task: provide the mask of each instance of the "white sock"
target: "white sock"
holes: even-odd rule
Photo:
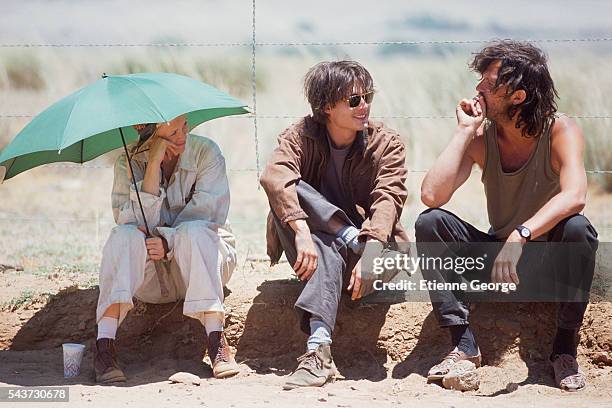
[[[207,334],[217,331],[223,332],[224,326],[223,317],[222,313],[215,312],[213,313],[206,313],[204,316],[203,323]]]
[[[340,230],[337,235],[355,254],[361,255],[363,251],[363,245],[359,242],[358,238],[359,236],[360,230],[353,226],[347,225]]]
[[[316,350],[321,344],[331,344],[332,341],[331,336],[332,331],[330,327],[318,317],[314,316],[310,318],[310,327],[311,333],[307,341],[307,350],[312,351]]]
[[[98,334],[97,339],[106,338],[115,339],[118,326],[118,319],[104,316],[99,322],[98,325]]]

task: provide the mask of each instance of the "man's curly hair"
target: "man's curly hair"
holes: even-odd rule
[[[523,126],[522,134],[526,137],[538,137],[543,131],[548,120],[553,117],[557,110],[556,99],[558,95],[547,66],[547,57],[543,51],[530,43],[510,40],[499,40],[488,45],[474,56],[473,60],[470,64],[470,68],[482,75],[493,61],[501,61],[495,86],[495,90],[508,85],[507,96],[518,90],[525,90],[526,98],[521,104],[510,106],[507,112],[508,118],[511,119],[515,116],[516,112],[520,110],[516,124],[517,129]]]

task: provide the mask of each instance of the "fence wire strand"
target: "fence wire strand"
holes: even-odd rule
[[[213,42],[209,43],[199,42],[135,43],[6,43],[0,44],[0,48],[111,48],[115,47],[126,48],[135,48],[139,47],[146,48],[206,48],[257,47],[282,47],[315,46],[331,47],[338,46],[366,46],[389,45],[409,46],[428,45],[468,45],[489,43],[492,39],[466,39],[464,40],[428,40],[386,41],[313,41],[283,42]],[[587,43],[612,42],[612,37],[595,37],[593,38],[527,38],[520,40],[537,43]]]
[[[256,175],[258,183],[258,187],[259,189],[260,169],[259,148],[257,114],[257,98],[256,63],[256,0],[252,0],[252,90],[253,112],[252,116],[254,128],[255,156],[256,154]]]
[[[433,115],[429,114],[425,115],[416,115],[408,114],[404,115],[398,114],[391,114],[389,115],[377,115],[369,116],[373,119],[452,119],[456,119],[456,116],[450,115]],[[290,115],[286,114],[268,115],[245,114],[243,115],[239,115],[223,117],[220,119],[245,119],[257,121],[257,119],[300,119],[304,117],[304,115]],[[612,119],[612,114],[589,115],[585,114],[578,114],[566,116],[577,119]],[[37,115],[29,114],[22,114],[0,114],[0,119],[31,118]],[[253,101],[254,106],[256,101],[256,96]],[[255,111],[255,106],[252,107]]]
[[[50,168],[57,168],[80,169],[110,169],[114,167],[111,165],[105,165],[73,164],[47,164],[39,167]],[[226,170],[229,172],[255,172],[259,175],[260,168],[236,168],[234,169],[230,168]],[[592,174],[612,174],[612,170],[588,169],[585,173]],[[410,173],[425,173],[429,170],[423,169],[406,169]]]

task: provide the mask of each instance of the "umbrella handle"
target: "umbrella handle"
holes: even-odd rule
[[[134,175],[133,167],[132,166],[131,159],[128,152],[126,143],[123,132],[121,126],[119,129],[123,145],[131,175],[131,176],[137,197],[142,216],[144,221],[146,232],[147,237],[151,237],[150,230],[146,218],[142,204]]]

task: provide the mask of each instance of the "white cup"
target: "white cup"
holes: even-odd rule
[[[70,378],[78,376],[80,373],[80,367],[84,352],[86,346],[82,344],[68,343],[64,343],[63,346],[64,378]]]

